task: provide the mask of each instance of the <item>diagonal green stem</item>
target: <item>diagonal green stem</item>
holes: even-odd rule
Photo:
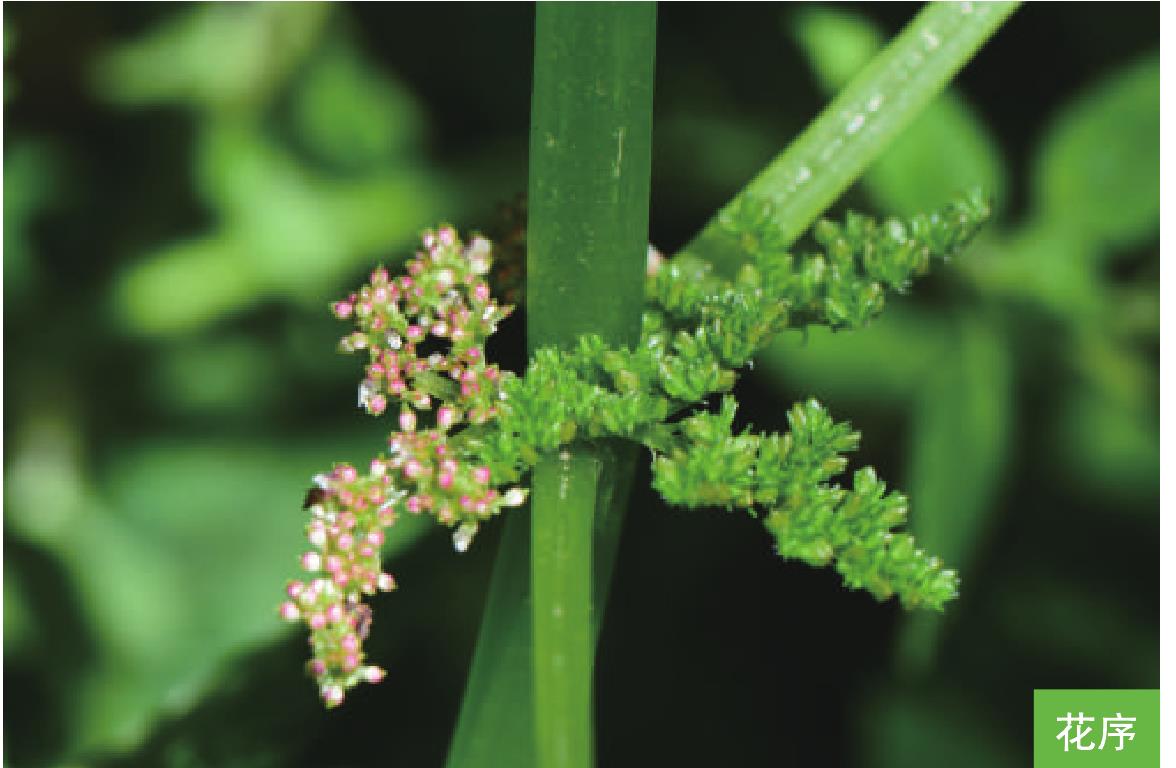
[[[724,210],[746,198],[770,201],[786,242],[794,242],[866,169],[948,83],[1018,6],[1017,2],[936,2],[928,4],[849,84],[796,139],[733,199]],[[729,272],[742,261],[742,250],[738,240],[721,230],[717,215],[685,249]]]

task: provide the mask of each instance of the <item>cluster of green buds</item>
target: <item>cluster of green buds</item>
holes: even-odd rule
[[[450,226],[423,233],[421,249],[405,264],[406,273],[395,278],[382,266],[373,271],[370,282],[332,307],[337,318],[355,322],[356,328],[339,342],[343,352],[367,352],[368,360],[358,394],[358,405],[374,417],[395,411],[397,428],[388,435],[388,451],[372,460],[366,476],[347,464],[337,465],[331,473],[317,476],[307,498],[306,540],[313,546],[301,558],[308,579],[290,581],[280,612],[284,619],[307,624],[313,656],[308,666],[328,707],[341,704],[347,690],[362,682],[379,682],[385,674],[381,668],[365,663],[363,644],[371,627],[371,612],[363,598],[395,588],[394,578],[382,569],[380,552],[387,530],[401,514],[428,514],[452,529],[455,550],[468,549],[480,521],[523,503],[527,493],[519,487],[504,488],[475,450],[479,443],[469,430],[495,421],[509,374],[486,362],[484,344],[514,307],[501,305],[492,297],[485,276],[492,266],[492,245],[479,235],[465,245]]]

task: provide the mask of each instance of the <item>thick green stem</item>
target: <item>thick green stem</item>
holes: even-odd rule
[[[590,632],[593,522],[597,490],[601,472],[601,460],[581,449],[541,460],[532,473],[532,592],[534,637],[535,713],[537,756],[539,766],[587,766],[592,752],[591,688],[593,644]]]
[[[647,240],[655,7],[651,4],[540,3],[537,9],[530,157],[527,293],[529,347],[573,346],[583,334],[597,333],[610,343],[632,345],[639,340]],[[608,506],[597,502],[615,494],[604,468],[617,461],[613,447],[573,444],[557,456],[543,458],[534,469],[532,507],[532,617],[534,652],[534,727],[538,766],[568,768],[592,764],[592,713],[594,538],[599,523],[604,547],[613,548],[620,527],[601,518]]]
[[[891,142],[949,82],[1018,6],[1016,2],[938,2],[929,4],[849,84],[793,142],[725,207],[725,211],[744,198],[769,201],[786,240],[792,243],[866,170]],[[721,230],[717,215],[685,249],[729,271],[743,260],[739,241]]]
[[[584,333],[595,333],[616,344],[634,344],[639,338],[648,220],[650,140],[655,11],[652,3],[540,3],[537,7],[529,201],[527,311],[529,348],[572,345]],[[533,471],[532,532],[528,537],[525,518],[515,516],[506,522],[466,695],[448,761],[450,768],[478,766],[587,765],[591,762],[591,680],[592,658],[635,460],[635,446],[609,443],[593,446],[571,445],[567,458],[545,457]],[[559,495],[564,480],[575,494]]]

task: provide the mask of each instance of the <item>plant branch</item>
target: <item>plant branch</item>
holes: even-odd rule
[[[865,170],[947,84],[1019,5],[1014,2],[940,2],[928,4],[879,55],[874,58],[795,140],[712,219],[699,235],[682,250],[714,264],[719,270],[732,274],[745,257],[740,244],[720,223],[720,218],[748,198],[770,202],[785,247],[795,241]]]

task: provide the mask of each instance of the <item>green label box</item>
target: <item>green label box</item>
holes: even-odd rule
[[[1037,768],[1093,768],[1100,766],[1119,768],[1158,768],[1160,759],[1160,724],[1159,691],[1155,689],[1057,690],[1034,690],[1033,713],[1033,765]]]

